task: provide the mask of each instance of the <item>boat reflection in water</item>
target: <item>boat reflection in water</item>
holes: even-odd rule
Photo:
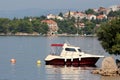
[[[60,66],[50,65],[46,65],[45,68],[46,68],[47,80],[91,80],[95,79],[98,80],[99,77],[95,78],[95,75],[94,77],[92,73],[91,75],[91,70],[95,69],[97,67],[80,67],[66,66]]]

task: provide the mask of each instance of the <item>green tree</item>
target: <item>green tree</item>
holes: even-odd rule
[[[41,16],[40,17],[40,21],[43,20],[47,19],[45,18],[47,17],[43,15]]]
[[[16,19],[17,20],[13,20],[10,22],[10,26],[9,29],[12,34],[14,34],[18,32],[17,30],[19,23],[20,22]]]
[[[42,23],[38,20],[34,20],[36,21],[32,21],[34,31],[42,34],[47,34],[48,30],[49,29],[47,24],[43,23]]]
[[[108,17],[118,17],[119,16],[120,18],[120,10],[116,11],[110,11],[108,15]]]
[[[119,54],[120,56],[120,18],[115,18],[117,19],[114,19],[106,23],[102,24],[97,33],[98,39],[100,40],[102,45],[105,50],[111,54],[117,54],[115,55]]]
[[[63,13],[61,11],[58,16],[63,17]]]
[[[41,23],[40,30],[42,34],[47,34],[49,30],[48,25],[46,24]]]
[[[67,19],[70,19],[71,17],[71,11],[69,11],[68,14]]]
[[[95,11],[93,9],[89,9],[84,12],[87,14],[95,14]]]
[[[65,33],[72,34],[76,34],[77,30],[77,28],[75,26],[73,21],[74,21],[73,17],[72,20],[70,19],[62,21],[58,20],[56,21],[59,27],[59,29],[58,33]]]
[[[87,27],[83,28],[84,34],[91,35],[89,34],[94,34],[95,23],[94,25],[94,23],[90,21],[86,21],[85,24],[85,26]]]
[[[17,29],[19,33],[20,32],[27,33],[32,33],[33,31],[32,25],[30,21],[22,20],[21,20],[19,24]]]
[[[10,23],[9,25],[10,21],[8,18],[0,18],[0,33],[5,33],[6,34],[10,32],[9,29]]]

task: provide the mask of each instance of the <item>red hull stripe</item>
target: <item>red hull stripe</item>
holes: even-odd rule
[[[95,65],[95,64],[98,60],[100,58],[84,58],[79,61],[79,59],[73,59],[73,61],[72,61],[69,59],[66,60],[66,63],[64,59],[55,59],[50,61],[46,61],[46,64],[49,65]]]

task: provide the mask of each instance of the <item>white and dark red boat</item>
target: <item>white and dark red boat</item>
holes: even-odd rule
[[[61,53],[58,54],[54,53],[49,54],[45,59],[46,65],[67,65],[80,66],[84,65],[93,66],[95,65],[99,58],[103,57],[105,56],[100,55],[96,55],[88,54],[82,51],[81,51],[80,47],[73,46],[69,44],[65,43],[63,44],[51,44],[52,47],[61,47],[62,49]]]

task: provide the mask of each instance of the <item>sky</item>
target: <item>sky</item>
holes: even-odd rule
[[[120,5],[120,0],[0,0],[0,19],[1,17],[6,18],[11,18],[11,19],[15,17],[19,18],[23,18],[25,16],[38,16],[50,14],[58,14],[59,12],[63,12],[63,13],[69,10],[74,11],[81,11],[85,12],[84,11],[91,8],[92,9],[96,8],[97,10],[99,7],[103,7],[107,8],[113,5]]]
[[[0,11],[2,10],[6,11],[15,10],[32,9],[38,8],[41,9],[79,9],[84,10],[90,8],[97,8],[103,6],[101,7],[106,7],[106,8],[113,5],[120,5],[120,0],[0,0]]]

